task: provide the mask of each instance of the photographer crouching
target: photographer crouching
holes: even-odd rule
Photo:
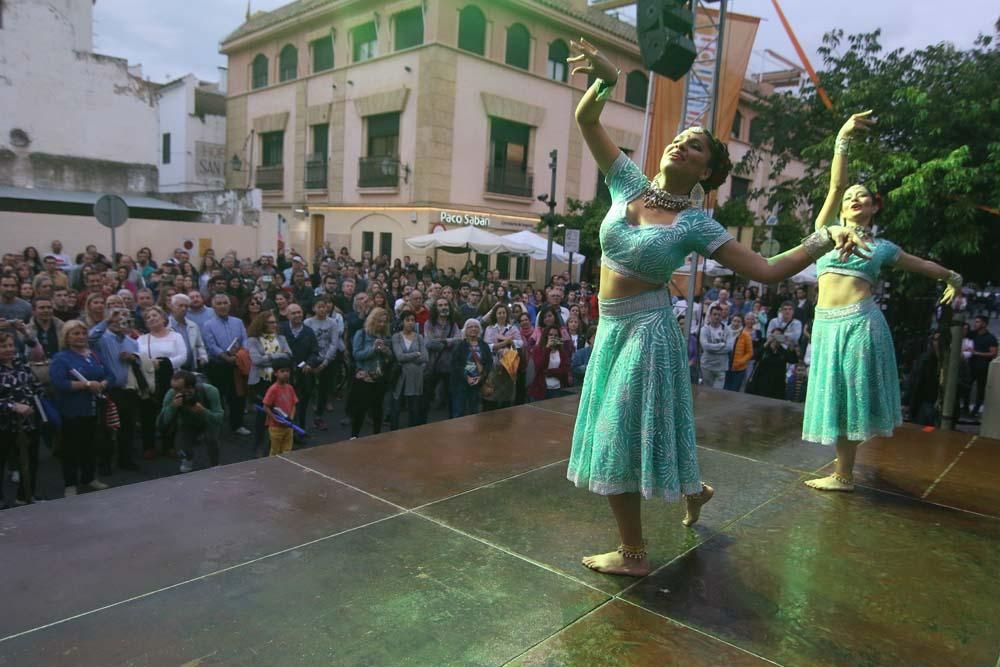
[[[219,434],[224,417],[224,413],[218,389],[211,384],[198,382],[197,376],[191,372],[182,370],[174,373],[171,379],[170,388],[165,395],[158,421],[162,433],[173,433],[176,437],[174,441],[180,445],[179,454],[181,458],[180,472],[185,473],[194,470],[195,446],[201,441],[206,447],[211,467],[219,464]]]

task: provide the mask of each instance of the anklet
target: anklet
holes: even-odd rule
[[[642,546],[634,547],[622,544],[617,548],[617,553],[626,559],[637,560],[641,560],[647,557],[647,552],[645,548],[646,543],[644,539]]]
[[[706,484],[702,482],[701,485],[701,489],[699,492],[691,494],[684,494],[686,498],[698,498],[702,497],[705,493],[706,489]]]
[[[847,485],[853,485],[853,478],[849,478],[842,475],[838,473],[834,472],[831,476],[832,478],[841,483]]]

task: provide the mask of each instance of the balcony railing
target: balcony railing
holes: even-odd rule
[[[319,154],[310,155],[305,167],[305,187],[308,189],[327,189],[327,159],[325,155]]]
[[[276,166],[261,166],[257,168],[255,179],[256,186],[263,190],[282,190],[284,187],[284,169],[281,164]]]
[[[490,166],[487,174],[486,191],[492,193],[533,198],[533,172],[529,169]]]
[[[361,157],[359,163],[359,187],[398,187],[400,166],[398,158],[387,156],[380,156],[376,157]]]

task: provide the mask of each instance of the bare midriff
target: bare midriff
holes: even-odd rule
[[[864,280],[851,276],[833,273],[825,273],[819,277],[819,293],[817,306],[821,308],[836,308],[851,305],[872,296],[871,284]]]
[[[663,288],[663,284],[655,284],[622,275],[602,265],[601,270],[601,277],[599,293],[599,299],[625,298],[649,291]]]

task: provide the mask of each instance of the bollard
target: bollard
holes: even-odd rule
[[[961,361],[962,327],[965,319],[963,313],[955,313],[951,322],[951,334],[948,361],[944,382],[944,395],[942,407],[942,421],[941,426],[942,430],[954,430],[957,422],[957,416],[955,412],[957,403],[958,379],[958,372]]]
[[[1000,440],[1000,356],[991,362],[989,367],[985,398],[979,436]]]

